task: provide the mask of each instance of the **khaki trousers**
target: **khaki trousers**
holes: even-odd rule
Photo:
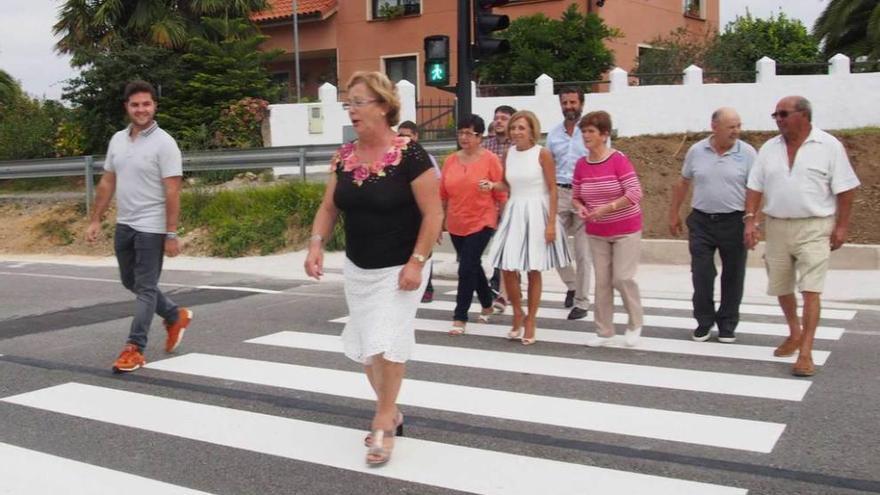
[[[627,328],[631,330],[642,327],[643,321],[643,310],[640,299],[639,287],[635,280],[640,254],[641,231],[630,234],[616,236],[604,237],[588,235],[588,239],[592,255],[596,281],[594,310],[597,332],[600,336],[607,337],[615,334],[613,322],[614,311],[613,294],[614,288],[619,292],[629,317]]]
[[[564,229],[567,243],[569,237],[574,237],[574,263],[562,268],[558,268],[557,272],[568,290],[575,290],[574,306],[583,309],[589,309],[590,305],[589,295],[591,274],[591,260],[590,245],[587,239],[584,221],[577,214],[572,205],[572,190],[568,188],[557,187],[558,201],[557,215]]]

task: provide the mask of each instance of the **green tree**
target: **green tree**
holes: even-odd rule
[[[0,112],[0,160],[11,160],[55,157],[54,142],[56,130],[59,126],[68,116],[70,111],[55,101],[34,99],[19,90],[15,96],[7,102],[2,104],[2,112]]]
[[[197,136],[203,134],[200,130],[203,125],[214,132],[222,110],[245,98],[258,98],[271,101],[278,97],[281,87],[272,81],[265,64],[277,57],[282,51],[261,52],[257,47],[268,38],[259,34],[251,23],[245,19],[203,18],[204,37],[190,39],[187,52],[181,58],[179,83],[171,88],[160,109],[159,117],[165,127],[171,131]]]
[[[531,83],[544,72],[557,81],[581,81],[598,80],[603,73],[613,67],[614,61],[613,53],[606,47],[605,42],[620,36],[619,31],[606,25],[600,17],[594,14],[583,14],[579,12],[576,4],[572,4],[563,14],[560,20],[550,19],[542,14],[516,18],[500,36],[510,40],[511,51],[508,55],[497,56],[478,66],[477,73],[479,82],[485,84]]]
[[[674,84],[680,81],[684,69],[691,65],[706,68],[706,56],[715,41],[715,34],[709,33],[704,36],[696,36],[685,28],[680,28],[664,36],[660,36],[650,41],[650,48],[640,48],[639,55],[636,59],[636,68],[631,75],[638,76],[640,85]]]
[[[121,46],[110,52],[100,54],[75,78],[71,80],[65,88],[63,97],[74,106],[74,119],[84,134],[83,150],[87,153],[103,153],[112,134],[126,125],[126,116],[123,104],[123,93],[125,85],[131,80],[142,79],[150,82],[160,91],[159,106],[161,111],[163,100],[161,94],[176,84],[180,76],[180,55],[168,49],[142,45]]]
[[[20,95],[20,89],[18,83],[6,72],[0,69],[0,106],[11,103],[16,97]]]
[[[266,9],[267,0],[65,0],[59,10],[59,18],[53,29],[55,35],[60,37],[56,47],[60,52],[73,55],[73,63],[78,66],[87,64],[95,57],[121,44],[130,46],[143,44],[174,49],[183,49],[187,41],[201,32],[201,18],[205,16],[246,17],[252,12]]]
[[[790,19],[780,12],[778,17],[763,19],[754,18],[749,13],[744,17],[738,17],[726,26],[724,31],[714,41],[706,56],[706,69],[713,72],[728,72],[719,76],[720,82],[743,82],[754,81],[755,62],[765,56],[775,60],[778,65],[816,63],[821,61],[818,39],[809,34],[805,26],[798,20]]]
[[[874,60],[880,59],[880,3],[876,0],[831,0],[816,22],[813,28],[813,33],[816,38],[823,40],[824,44],[823,49],[826,59],[838,53],[843,53],[852,58],[864,56]]]

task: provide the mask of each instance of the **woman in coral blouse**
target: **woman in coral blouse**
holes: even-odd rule
[[[446,212],[446,226],[459,258],[457,298],[450,335],[463,335],[465,331],[470,306],[475,291],[482,309],[478,320],[485,323],[493,312],[493,295],[481,263],[481,256],[497,227],[500,208],[507,199],[507,194],[490,186],[503,180],[503,171],[500,161],[496,155],[481,146],[485,124],[482,118],[476,115],[468,115],[459,122],[457,135],[460,150],[450,155],[443,164],[440,193]]]

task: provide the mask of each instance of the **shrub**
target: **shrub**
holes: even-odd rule
[[[203,189],[197,189],[184,193],[181,198],[181,222],[186,230],[204,226],[208,230],[212,246],[212,255],[232,257],[254,253],[269,254],[289,246],[298,246],[307,238],[308,228],[314,220],[324,192],[324,184],[292,182],[277,186],[211,193]],[[344,248],[341,225],[337,225],[333,235],[327,244],[328,251]]]

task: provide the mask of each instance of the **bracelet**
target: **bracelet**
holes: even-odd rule
[[[744,223],[750,218],[755,217],[755,213],[751,212],[747,213],[745,213],[742,218],[742,219]]]
[[[319,234],[314,234],[310,236],[309,241],[310,242],[318,241],[319,242],[323,242],[324,238]]]
[[[178,237],[178,236],[177,232],[166,232],[166,239],[177,239]]]

